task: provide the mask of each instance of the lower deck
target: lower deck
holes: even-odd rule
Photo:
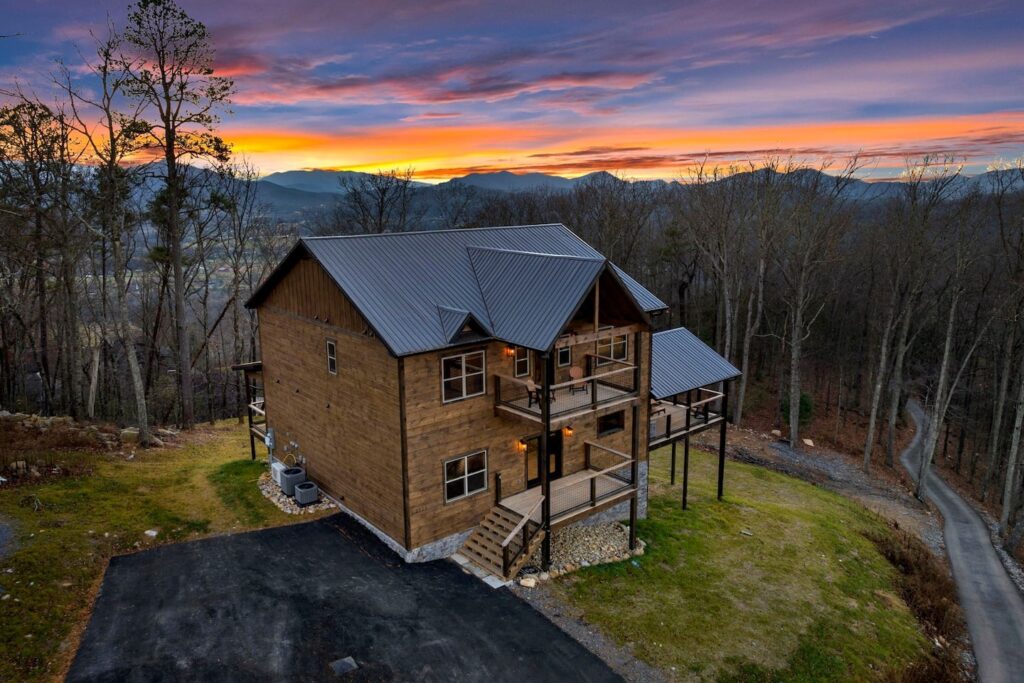
[[[630,473],[628,469],[607,474],[596,474],[589,469],[569,474],[551,482],[551,519],[553,525],[573,519],[582,517],[593,508],[625,498],[635,490],[629,479]],[[537,504],[542,498],[542,487],[536,486],[502,499],[500,505],[522,517],[533,512],[532,519],[538,523],[541,518],[540,508]]]

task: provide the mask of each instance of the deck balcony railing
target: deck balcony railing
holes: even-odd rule
[[[649,438],[652,446],[680,437],[688,433],[695,433],[721,421],[720,409],[716,404],[724,395],[720,392],[702,388],[690,394],[686,402],[670,401],[657,401],[652,403],[650,417]]]
[[[542,383],[526,378],[518,378],[498,374],[494,374],[494,387],[495,405],[535,419],[540,419],[542,402],[550,401],[550,414],[553,419],[586,412],[613,403],[626,401],[636,397],[639,389],[639,371],[636,365],[612,359],[604,359],[608,364],[598,369],[592,360],[599,357],[588,355],[587,372],[585,376],[551,385],[545,393]]]

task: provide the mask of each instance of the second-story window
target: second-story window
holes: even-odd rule
[[[442,398],[445,403],[484,394],[486,386],[485,377],[485,353],[481,350],[446,357],[442,358]]]
[[[326,340],[326,348],[327,368],[329,373],[333,375],[337,375],[337,366],[336,343],[334,340]]]
[[[531,355],[529,350],[523,347],[516,347],[515,352],[514,371],[515,377],[522,377],[531,375]]]
[[[608,364],[613,360],[626,361],[628,357],[628,335],[621,335],[608,337],[598,340],[596,347],[596,352],[598,357],[597,364],[602,365]]]
[[[557,367],[561,368],[570,366],[572,363],[572,347],[561,347],[557,349]]]

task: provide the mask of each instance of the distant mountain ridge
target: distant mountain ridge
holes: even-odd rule
[[[581,185],[592,182],[634,182],[663,186],[676,186],[685,191],[685,186],[675,181],[653,180],[628,181],[605,171],[599,171],[575,178],[570,178],[537,172],[521,173],[510,171],[472,173],[434,185],[414,181],[416,201],[427,207],[430,214],[439,201],[437,193],[446,186],[459,185],[474,188],[480,194],[475,201],[483,202],[503,194],[529,191],[570,192]],[[302,220],[311,213],[335,202],[345,191],[344,181],[355,180],[368,174],[353,171],[305,170],[294,170],[269,174],[259,181],[259,200],[269,207],[271,213],[281,218]],[[903,185],[899,180],[883,180],[871,182],[856,178],[847,189],[850,197],[860,202],[879,201],[896,194]],[[995,191],[998,171],[990,171],[976,176],[966,176],[956,182],[953,195],[977,189],[985,193]],[[1018,175],[1015,180],[1017,189],[1024,188],[1024,181]],[[798,172],[818,172],[806,169]]]

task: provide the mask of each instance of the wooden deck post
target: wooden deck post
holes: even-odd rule
[[[551,534],[551,499],[549,469],[549,434],[551,426],[550,404],[551,402],[550,387],[554,382],[554,367],[551,361],[551,352],[545,352],[542,356],[542,367],[543,371],[541,412],[542,422],[542,429],[539,439],[539,445],[541,472],[541,484],[543,497],[542,508],[542,527],[545,533],[542,543],[542,570],[547,572],[550,568]]]
[[[719,457],[717,494],[718,500],[722,499],[724,491],[724,477],[726,442],[726,433],[728,409],[729,385],[729,381],[723,381],[723,388],[721,404],[721,416],[719,442]]]

